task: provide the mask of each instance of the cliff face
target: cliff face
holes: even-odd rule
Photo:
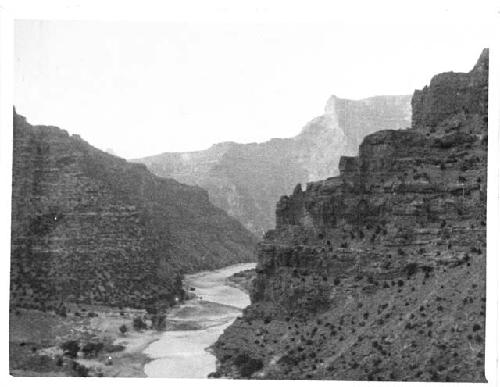
[[[340,176],[308,184],[305,190],[299,185],[290,196],[281,196],[276,209],[276,229],[268,232],[258,248],[257,276],[251,294],[252,304],[244,311],[244,315],[225,331],[215,346],[219,375],[236,377],[313,379],[376,380],[484,381],[487,129],[488,54],[485,50],[471,73],[437,75],[426,89],[415,92],[413,99],[413,127],[407,130],[384,130],[367,136],[359,148],[359,157],[342,157],[339,164]]]
[[[55,127],[29,125],[25,118],[14,113],[14,143],[12,213],[11,306],[42,309],[58,307],[63,302],[76,302],[138,307],[156,303],[171,304],[176,296],[181,296],[180,273],[224,266],[233,263],[252,260],[255,239],[241,224],[210,203],[207,192],[199,188],[183,185],[174,180],[156,177],[142,165],[130,163],[94,148],[81,139]]]
[[[309,122],[297,137],[285,139],[273,139],[267,142],[247,144],[225,143],[218,144],[205,151],[182,153],[166,153],[141,159],[135,161],[143,163],[154,173],[160,176],[171,177],[188,184],[195,184],[207,189],[212,203],[223,209],[236,218],[251,231],[260,236],[275,224],[274,209],[276,198],[290,191],[299,182],[322,179],[337,173],[340,155],[354,155],[363,137],[381,128],[388,129],[398,129],[410,125],[410,96],[380,96],[357,101],[346,100],[332,96],[327,103],[324,114]]]

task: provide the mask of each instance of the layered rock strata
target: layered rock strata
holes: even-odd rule
[[[170,304],[183,295],[180,276],[183,272],[210,269],[253,259],[254,237],[237,221],[210,203],[206,191],[153,175],[143,165],[130,163],[94,148],[76,135],[71,136],[65,131],[54,127],[30,125],[24,117],[14,113],[13,170],[12,205],[11,306],[42,309],[56,308],[66,302],[101,304],[142,308],[155,303]]]
[[[257,275],[251,294],[252,303],[238,320],[224,332],[214,347],[218,362],[217,376],[241,378],[448,381],[473,382],[484,381],[486,238],[486,215],[488,92],[488,51],[484,50],[472,72],[439,74],[432,79],[429,86],[415,93],[412,100],[413,126],[406,130],[383,130],[367,136],[360,146],[358,157],[342,157],[339,164],[340,176],[307,184],[304,191],[299,184],[290,196],[281,196],[276,209],[276,228],[266,234],[258,249]]]
[[[410,126],[410,96],[380,96],[354,101],[331,96],[326,104],[324,114],[314,119],[305,126],[300,134],[292,138],[275,139],[262,143],[238,144],[229,142],[217,144],[205,151],[181,153],[166,153],[141,159],[136,161],[144,163],[152,172],[160,176],[174,178],[187,184],[199,185],[209,192],[211,202],[239,220],[243,225],[260,237],[275,224],[274,207],[277,198],[291,191],[298,182],[304,183],[311,180],[323,179],[338,172],[337,166],[341,155],[355,155],[360,142],[366,135],[382,128],[389,129],[397,129]]]

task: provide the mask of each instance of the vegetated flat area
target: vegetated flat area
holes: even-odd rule
[[[145,377],[144,365],[149,359],[142,351],[152,342],[158,339],[162,332],[150,330],[147,320],[143,330],[134,329],[134,319],[145,315],[145,311],[134,309],[123,309],[94,306],[90,307],[74,306],[67,313],[66,317],[36,310],[17,309],[9,314],[9,363],[10,374],[14,376],[88,376]],[[68,350],[64,351],[61,346],[72,341],[78,342],[79,351],[74,358]],[[123,325],[127,328],[124,333],[119,330]]]

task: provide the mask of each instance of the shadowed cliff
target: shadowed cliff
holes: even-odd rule
[[[31,126],[23,116],[14,113],[11,281],[11,306],[42,309],[56,308],[68,301],[143,308],[153,303],[172,304],[175,298],[182,296],[180,273],[214,268],[252,260],[255,237],[237,221],[209,202],[207,191],[181,184],[174,180],[156,177],[142,165],[130,163],[92,147],[77,135],[69,136],[66,131],[51,126]]]

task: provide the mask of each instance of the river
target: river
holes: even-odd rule
[[[164,333],[159,340],[151,344],[144,352],[153,360],[145,365],[145,372],[148,377],[196,378],[206,378],[208,374],[216,370],[216,361],[215,356],[205,350],[213,344],[228,326],[241,314],[241,310],[249,304],[250,300],[247,294],[241,290],[226,283],[227,278],[238,272],[254,268],[256,263],[248,263],[229,266],[218,270],[186,275],[184,282],[188,288],[194,288],[195,298],[187,301],[183,304],[170,310],[167,315],[167,323],[170,329]]]

